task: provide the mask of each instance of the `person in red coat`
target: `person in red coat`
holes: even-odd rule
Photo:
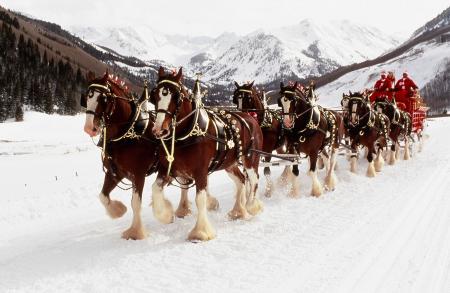
[[[418,88],[417,86],[412,79],[410,79],[406,70],[403,74],[402,78],[398,80],[396,84],[394,89],[396,93],[395,95],[397,103],[398,104],[403,103],[408,110],[410,107],[410,98],[414,95]]]
[[[369,101],[374,102],[378,100],[383,100],[387,99],[390,100],[392,99],[392,80],[388,79],[385,71],[383,71],[382,70],[380,79],[376,81],[375,85],[374,86],[374,92],[371,96]]]

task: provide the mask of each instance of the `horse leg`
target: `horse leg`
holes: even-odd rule
[[[380,147],[377,150],[377,156],[375,160],[375,168],[376,172],[380,172],[381,171],[383,166],[384,166],[384,159],[382,155],[383,149],[384,148]]]
[[[402,159],[407,160],[411,159],[410,158],[409,142],[409,138],[406,134],[405,136],[405,141],[404,158]]]
[[[190,232],[188,236],[188,240],[193,241],[207,241],[215,238],[215,233],[214,229],[210,223],[207,214],[207,174],[203,174],[195,176],[196,188],[196,204],[198,213],[197,214],[197,221],[195,226]]]
[[[183,179],[179,179],[180,183],[182,180],[181,189],[181,194],[179,204],[177,209],[175,212],[175,216],[179,218],[183,218],[187,216],[191,215],[192,211],[191,210],[191,205],[188,199],[188,189],[189,187],[186,180],[185,182]]]
[[[314,152],[309,154],[310,162],[310,166],[309,175],[311,176],[312,182],[312,186],[311,195],[317,197],[323,194],[323,188],[317,177],[316,162],[317,164],[318,153]]]
[[[262,211],[263,207],[262,203],[257,197],[258,180],[259,178],[257,166],[254,166],[249,168],[245,166],[245,172],[246,170],[247,178],[249,183],[248,198],[247,196],[246,208],[249,213],[254,216],[255,215]]]
[[[373,145],[372,144],[368,150],[367,159],[369,163],[368,166],[368,168],[366,174],[367,177],[375,177],[376,175],[376,173],[374,163],[373,156],[375,153],[375,149]]]
[[[287,175],[289,176],[288,179],[290,179],[292,185],[290,190],[288,194],[288,196],[294,198],[298,198],[300,195],[300,181],[298,177],[299,173],[298,165],[293,165],[292,168],[292,172],[291,172]]]
[[[389,154],[389,159],[388,161],[389,165],[394,165],[396,161],[396,157],[395,156],[396,152],[396,148],[397,144],[396,141],[394,141],[391,146]]]
[[[337,183],[337,178],[335,174],[336,158],[337,153],[335,148],[333,147],[331,147],[331,153],[329,161],[329,166],[327,174],[325,180],[325,186],[327,190],[334,190]]]
[[[133,193],[132,197],[131,204],[133,211],[133,218],[132,223],[130,228],[126,230],[122,233],[122,238],[127,239],[139,240],[147,238],[147,232],[142,224],[141,213],[142,193],[145,180],[145,176],[144,175],[134,179],[133,188]]]
[[[396,141],[395,157],[396,161],[397,160],[399,159],[400,147],[400,143],[399,145],[398,141]]]
[[[357,155],[358,157],[357,149],[357,145],[352,143],[351,148],[350,165],[350,172],[355,173],[357,173]]]
[[[163,223],[168,224],[173,222],[174,215],[173,208],[170,202],[164,197],[163,188],[169,181],[168,176],[162,175],[162,171],[159,171],[156,179],[152,186],[152,208],[154,215],[159,221]]]
[[[232,210],[228,214],[229,218],[233,220],[240,219],[245,219],[250,217],[245,207],[246,199],[245,181],[245,177],[242,173],[237,166],[226,169],[226,171],[229,176],[234,182],[236,186],[236,199],[235,204]]]
[[[110,193],[117,185],[117,183],[124,177],[117,177],[118,175],[114,176],[111,172],[106,172],[102,189],[101,193],[99,194],[99,198],[101,202],[105,208],[108,215],[113,219],[118,218],[123,216],[127,209],[125,205],[121,202],[117,200],[110,200]]]
[[[279,186],[283,186],[289,179],[292,173],[291,168],[291,166],[285,166],[283,171],[279,178],[278,177],[277,184]]]
[[[208,211],[217,211],[219,208],[219,203],[217,199],[214,196],[213,197],[209,191],[209,188],[206,189],[207,193],[207,207]]]
[[[266,184],[264,194],[266,197],[270,197],[272,196],[273,188],[273,183],[271,177],[271,172],[270,167],[266,166],[268,167],[264,167],[264,175],[266,180]],[[269,156],[265,157],[265,162],[270,162],[271,158],[272,157]]]

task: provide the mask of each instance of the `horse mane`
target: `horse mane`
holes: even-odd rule
[[[128,87],[123,80],[119,79],[119,76],[115,76],[106,72],[102,77],[96,78],[91,81],[91,83],[105,84],[109,83],[114,94],[118,96],[124,96],[129,98],[133,98],[130,92]]]

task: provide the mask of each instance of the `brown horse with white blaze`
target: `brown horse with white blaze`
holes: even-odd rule
[[[206,204],[206,196],[208,184],[207,178],[208,174],[216,170],[225,170],[235,183],[237,188],[236,203],[229,216],[234,219],[247,217],[248,213],[255,215],[261,211],[263,205],[257,198],[257,191],[259,155],[251,149],[261,150],[262,146],[262,133],[257,121],[247,114],[221,111],[216,113],[207,110],[201,105],[201,101],[191,98],[181,82],[182,78],[182,68],[175,74],[166,74],[162,66],[159,71],[157,85],[152,91],[150,100],[155,106],[157,114],[155,124],[152,130],[154,135],[160,139],[165,151],[160,153],[160,164],[156,180],[152,187],[153,205],[154,214],[161,220],[172,216],[170,204],[164,197],[163,188],[169,183],[169,176],[177,176],[194,180],[196,185],[196,203],[198,212],[196,225],[189,234],[188,239],[205,241],[215,238],[215,232],[207,217]],[[246,176],[239,169],[239,161],[241,160]],[[249,189],[246,194],[246,180],[248,180]]]
[[[330,190],[334,190],[337,180],[334,172],[336,161],[337,150],[344,132],[341,115],[337,112],[324,109],[316,104],[316,99],[312,87],[309,87],[306,93],[300,90],[297,82],[290,86],[285,86],[281,81],[280,88],[280,96],[278,100],[278,104],[283,110],[283,119],[284,127],[292,129],[287,137],[289,144],[295,148],[297,152],[306,154],[309,158],[310,167],[309,171],[312,181],[312,187],[311,194],[314,196],[320,196],[323,192],[323,188],[318,180],[316,166],[319,154],[324,151],[327,146],[330,148],[330,158],[327,164],[327,174],[325,180],[325,186]],[[297,196],[298,194],[298,180],[293,176],[293,185]],[[298,172],[293,172],[297,176]]]
[[[350,136],[352,153],[350,171],[356,173],[357,147],[361,145],[367,148],[367,159],[369,163],[366,175],[369,177],[376,177],[376,171],[381,171],[384,161],[382,154],[382,150],[387,147],[387,142],[389,134],[390,122],[387,116],[382,113],[378,113],[372,109],[367,92],[360,93],[356,92],[354,93],[350,92],[349,95],[343,94],[343,98],[341,102],[344,114],[344,122],[349,138]]]

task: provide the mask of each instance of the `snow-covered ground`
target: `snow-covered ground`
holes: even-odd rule
[[[226,216],[233,203],[233,184],[222,171],[210,177],[211,191],[220,200],[221,210],[209,214],[217,233],[217,238],[206,243],[189,243],[185,239],[195,220],[192,216],[165,226],[154,219],[149,204],[154,176],[149,177],[145,190],[143,218],[151,236],[144,241],[126,241],[119,237],[131,222],[131,212],[114,222],[108,218],[97,197],[103,180],[99,151],[82,131],[84,116],[65,117],[26,113],[25,122],[0,124],[0,176],[1,180],[0,215],[0,292],[450,292],[450,161],[449,142],[450,119],[437,119],[429,122],[428,135],[423,152],[417,155],[410,161],[400,161],[394,166],[387,166],[376,178],[370,179],[364,176],[367,163],[360,162],[358,175],[351,174],[344,158],[340,156],[337,174],[340,180],[337,189],[318,198],[309,197],[310,179],[301,173],[302,196],[298,199],[288,198],[281,187],[271,199],[263,198],[265,211],[249,221],[229,221]],[[129,193],[118,189],[111,195],[129,206],[131,197]],[[179,191],[170,187],[166,193],[174,205],[178,202]],[[282,171],[274,168],[275,176]]]

